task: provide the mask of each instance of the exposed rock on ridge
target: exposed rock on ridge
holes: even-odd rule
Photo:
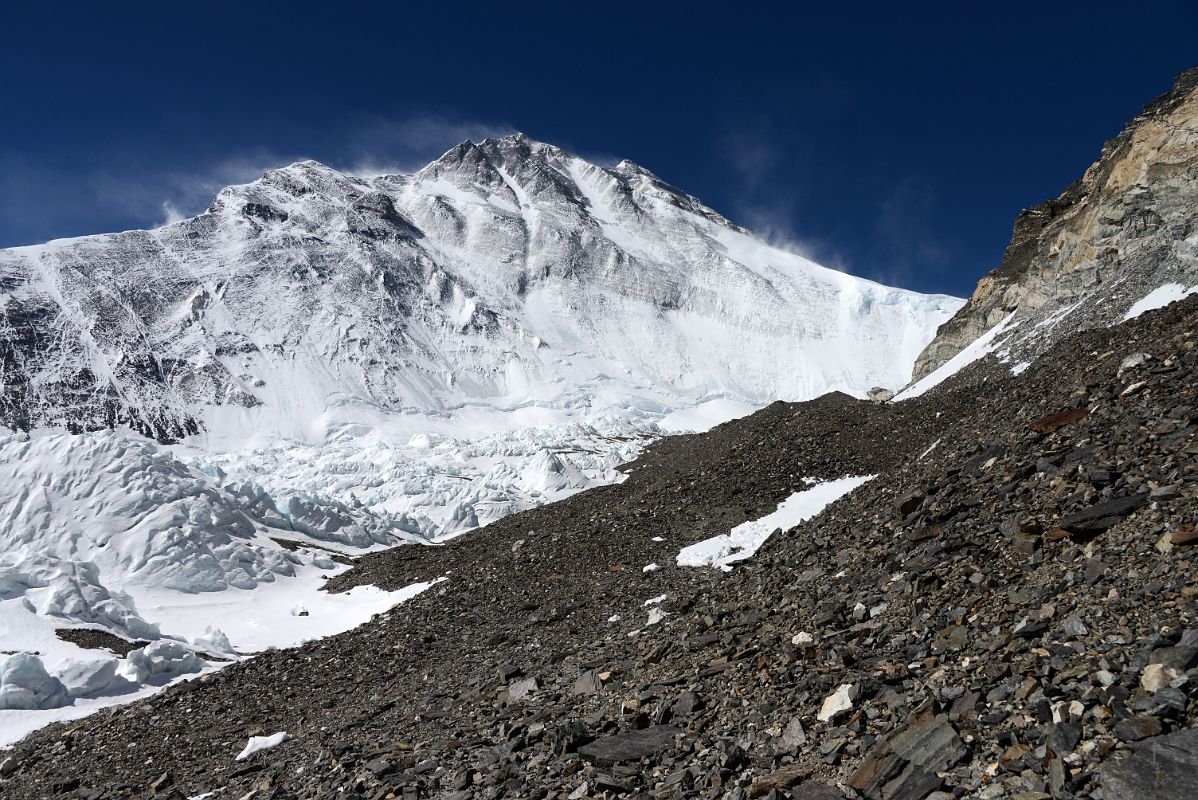
[[[1018,360],[1028,360],[1069,331],[1117,323],[1135,302],[1160,285],[1175,282],[1186,288],[1198,284],[1198,71],[1197,67],[1179,75],[1172,90],[1148,104],[1118,136],[1104,145],[1100,159],[1059,196],[1020,213],[1001,265],[982,279],[969,301],[943,326],[916,362],[914,378],[924,377],[1017,309],[1006,343]]]

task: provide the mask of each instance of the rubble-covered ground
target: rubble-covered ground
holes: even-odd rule
[[[722,797],[880,798],[1019,797],[1181,798],[1198,791],[1198,296],[1111,328],[1074,334],[1018,375],[988,357],[920,397],[881,406],[833,394],[805,404],[777,404],[704,434],[663,439],[628,467],[628,480],[511,517],[439,547],[403,547],[367,556],[328,583],[336,591],[367,582],[389,589],[445,577],[435,587],[354,630],[293,649],[272,651],[82,721],[39,730],[0,760],[0,794],[7,798],[56,796],[451,798]],[[876,475],[793,530],[776,533],[730,571],[676,565],[680,549],[766,515],[813,481]]]

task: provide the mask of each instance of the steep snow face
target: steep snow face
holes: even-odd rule
[[[395,412],[443,413],[478,403],[508,409],[532,405],[587,413],[640,411],[651,415],[717,398],[753,403],[904,384],[916,355],[961,302],[892,289],[836,272],[764,243],[630,161],[607,169],[519,135],[477,143],[465,142],[414,175],[365,178],[344,175],[312,161],[270,172],[254,183],[222,190],[206,214],[165,227],[0,251],[0,362],[4,383],[0,420],[12,427],[67,426],[75,430],[126,424],[167,442],[198,434],[212,445],[282,437],[322,443],[330,433]]]

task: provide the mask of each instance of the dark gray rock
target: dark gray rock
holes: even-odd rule
[[[1101,782],[1105,798],[1133,798],[1137,800],[1175,800],[1198,797],[1198,727],[1146,740],[1137,746],[1130,756],[1107,764],[1101,772]]]
[[[924,493],[916,491],[907,494],[900,498],[896,504],[896,509],[901,519],[905,518],[919,508],[925,497]]]
[[[1088,630],[1084,623],[1075,615],[1071,615],[1063,621],[1062,628],[1063,632],[1068,636],[1075,637],[1082,637],[1087,635]]]
[[[1068,515],[1061,520],[1060,527],[1078,538],[1092,537],[1112,527],[1143,506],[1148,502],[1148,495],[1145,493],[1116,498],[1102,502]]]
[[[643,729],[600,738],[578,748],[578,752],[589,761],[599,764],[612,764],[624,761],[633,761],[648,757],[672,748],[675,743],[675,737],[683,733],[683,729],[666,725],[658,725]]]
[[[798,800],[844,800],[844,795],[834,787],[817,781],[807,781],[792,789],[792,796]]]
[[[872,800],[920,800],[944,784],[935,773],[949,769],[963,758],[967,751],[965,744],[945,714],[935,715],[930,704],[925,704],[896,734],[877,743],[862,761],[849,779],[848,785]]]
[[[1087,562],[1084,572],[1084,580],[1087,585],[1092,585],[1098,582],[1105,573],[1107,568],[1104,562],[1098,558],[1092,558]]]
[[[1187,697],[1181,689],[1170,686],[1159,690],[1149,697],[1145,698],[1136,704],[1136,709],[1152,715],[1174,718],[1180,718],[1184,716],[1187,708]]]
[[[883,788],[882,795],[883,800],[923,800],[931,793],[943,786],[943,779],[936,775],[912,764],[908,764],[901,774]]]
[[[585,695],[597,693],[602,689],[602,683],[598,677],[598,670],[592,669],[584,672],[576,679],[573,688],[575,694]]]
[[[1161,722],[1152,716],[1137,716],[1121,720],[1114,728],[1115,735],[1123,741],[1133,742],[1142,740],[1160,734],[1163,730]]]
[[[1184,672],[1194,666],[1198,666],[1198,629],[1190,629],[1185,631],[1178,646],[1159,648],[1152,653],[1149,663],[1154,664],[1159,664],[1179,672]]]
[[[1059,756],[1064,756],[1072,752],[1077,746],[1081,738],[1082,732],[1081,725],[1075,722],[1063,721],[1053,726],[1047,737],[1047,743],[1051,750]]]
[[[957,763],[966,753],[965,744],[945,714],[934,716],[928,711],[915,718],[906,728],[891,739],[890,749],[906,760],[933,772],[943,771]]]
[[[799,718],[794,717],[787,724],[783,732],[779,749],[784,752],[794,752],[807,743],[808,738]]]
[[[768,795],[772,792],[781,792],[792,788],[810,776],[812,769],[808,766],[801,764],[791,764],[758,778],[754,783],[750,792],[750,796],[756,798]],[[796,789],[796,796],[803,796]]]

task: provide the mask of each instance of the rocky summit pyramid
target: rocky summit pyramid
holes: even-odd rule
[[[758,403],[812,397],[832,389],[861,395],[873,385],[896,386],[907,381],[914,358],[961,302],[890,288],[837,272],[764,243],[695,199],[627,160],[610,169],[517,134],[458,145],[415,174],[361,178],[309,161],[269,172],[253,183],[222,189],[206,213],[159,229],[88,237],[0,251],[0,279],[5,293],[0,323],[0,422],[18,428],[64,426],[77,430],[127,424],[165,442],[203,431],[232,436],[267,430],[298,438],[318,438],[329,420],[382,411],[438,412],[480,402],[511,408],[530,404],[569,408],[662,410],[717,397]]]

